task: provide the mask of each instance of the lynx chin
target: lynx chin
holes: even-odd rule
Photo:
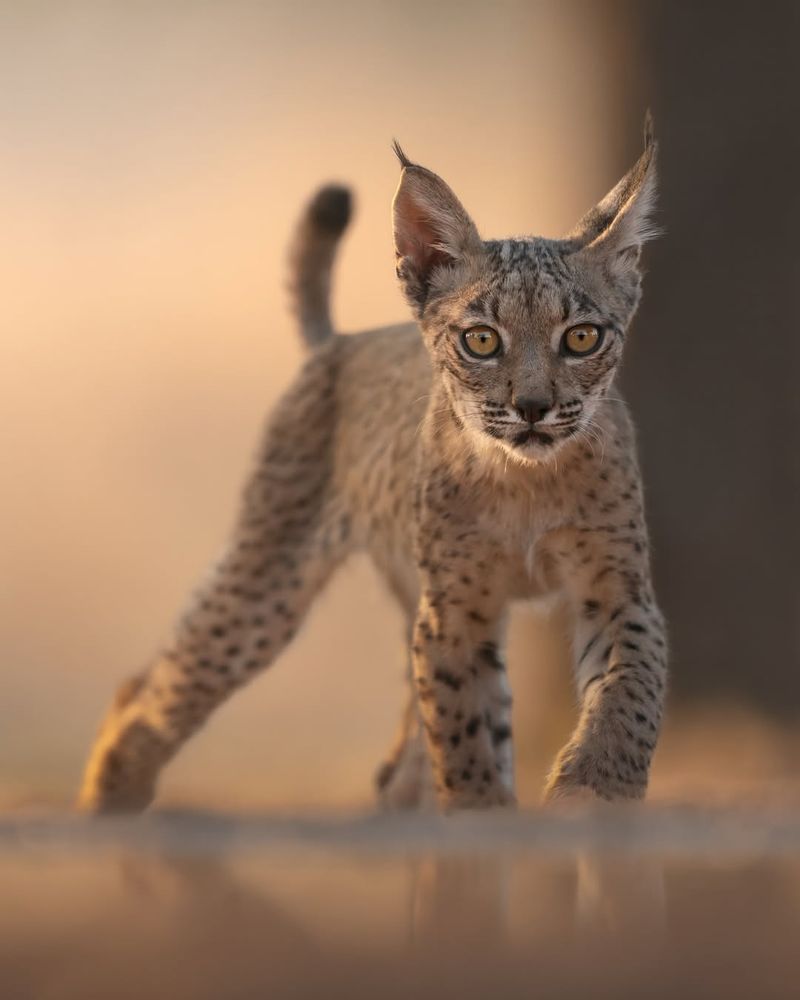
[[[396,149],[402,171],[393,207],[397,275],[416,322],[344,336],[332,330],[328,302],[332,262],[350,216],[350,192],[334,185],[320,189],[302,217],[292,254],[292,293],[309,360],[268,421],[229,544],[147,670],[123,684],[99,732],[85,772],[79,804],[90,811],[139,811],[153,800],[159,771],[220,703],[271,664],[297,631],[311,603],[348,552],[367,550],[407,616],[411,692],[399,739],[377,775],[378,797],[388,807],[414,807],[434,796],[444,810],[514,803],[511,698],[504,666],[504,634],[510,601],[557,593],[570,613],[579,717],[574,733],[552,766],[545,799],[590,795],[612,800],[644,797],[662,713],[667,665],[664,623],[654,598],[633,430],[615,380],[630,322],[640,300],[642,243],[654,235],[655,145],[648,117],[643,155],[604,199],[562,240],[528,237],[486,241],[446,182]]]

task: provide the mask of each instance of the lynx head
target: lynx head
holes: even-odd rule
[[[640,299],[641,273],[638,262],[642,243],[657,233],[650,219],[655,199],[655,147],[649,115],[645,127],[645,150],[635,165],[565,239],[522,238],[483,242],[473,222],[451,189],[434,173],[410,162],[396,145],[403,171],[393,207],[397,272],[402,288],[419,322],[436,371],[460,425],[480,443],[498,446],[525,463],[546,459],[575,434],[590,433],[592,417],[612,382],[621,357],[625,334]]]

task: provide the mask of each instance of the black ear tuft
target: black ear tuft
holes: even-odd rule
[[[644,140],[645,150],[649,149],[655,142],[654,131],[654,122],[651,110],[647,108],[644,121]]]
[[[398,141],[395,138],[392,143],[392,148],[400,163],[403,169],[414,166],[414,165],[408,158],[402,149]]]

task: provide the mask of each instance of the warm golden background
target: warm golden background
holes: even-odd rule
[[[388,208],[398,176],[390,138],[450,180],[486,235],[563,233],[611,186],[639,149],[643,109],[651,103],[662,142],[665,240],[650,255],[651,275],[626,378],[642,431],[660,585],[675,636],[676,705],[655,787],[679,791],[714,774],[781,777],[798,772],[797,747],[772,719],[796,717],[800,691],[797,648],[797,356],[788,291],[798,272],[789,224],[798,202],[788,175],[797,138],[781,67],[790,65],[791,9],[777,3],[761,44],[753,47],[751,24],[730,5],[603,2],[276,3],[202,2],[72,3],[0,3],[0,271],[3,275],[0,422],[3,431],[0,803],[69,802],[96,724],[119,678],[143,666],[224,536],[262,419],[299,366],[300,349],[285,307],[283,254],[303,199],[322,181],[339,178],[355,186],[359,210],[337,274],[335,310],[343,330],[381,324],[407,315],[394,278]],[[164,801],[241,806],[359,803],[369,801],[371,770],[389,742],[402,700],[401,620],[368,565],[354,559],[319,603],[302,635],[271,672],[221,710],[164,777]],[[521,612],[514,621],[512,648],[523,801],[534,802],[546,760],[568,728],[569,689],[555,630],[537,640],[532,619]]]

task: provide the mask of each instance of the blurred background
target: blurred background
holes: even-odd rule
[[[791,295],[798,283],[798,88],[792,73],[798,29],[798,5],[564,0],[303,3],[188,0],[18,3],[0,2],[0,266],[3,276],[0,424],[3,437],[0,759],[0,805],[69,802],[93,733],[119,679],[145,665],[228,530],[261,422],[301,363],[301,350],[286,310],[284,254],[295,216],[318,183],[337,178],[355,186],[358,214],[338,265],[334,311],[344,331],[379,325],[408,315],[394,281],[389,209],[398,174],[390,139],[449,180],[486,236],[565,233],[615,182],[639,152],[644,109],[652,107],[661,144],[661,220],[667,236],[647,250],[645,298],[629,345],[624,381],[639,429],[659,590],[671,627],[674,649],[671,719],[654,770],[654,795],[665,797],[791,780],[800,773],[796,722],[800,705],[798,355]],[[403,697],[401,619],[367,563],[356,558],[340,573],[286,656],[222,709],[165,774],[163,801],[234,807],[365,804],[370,801],[372,771],[391,740]],[[574,713],[561,627],[521,608],[513,620],[511,649],[522,802],[536,803],[547,763],[570,728]]]

